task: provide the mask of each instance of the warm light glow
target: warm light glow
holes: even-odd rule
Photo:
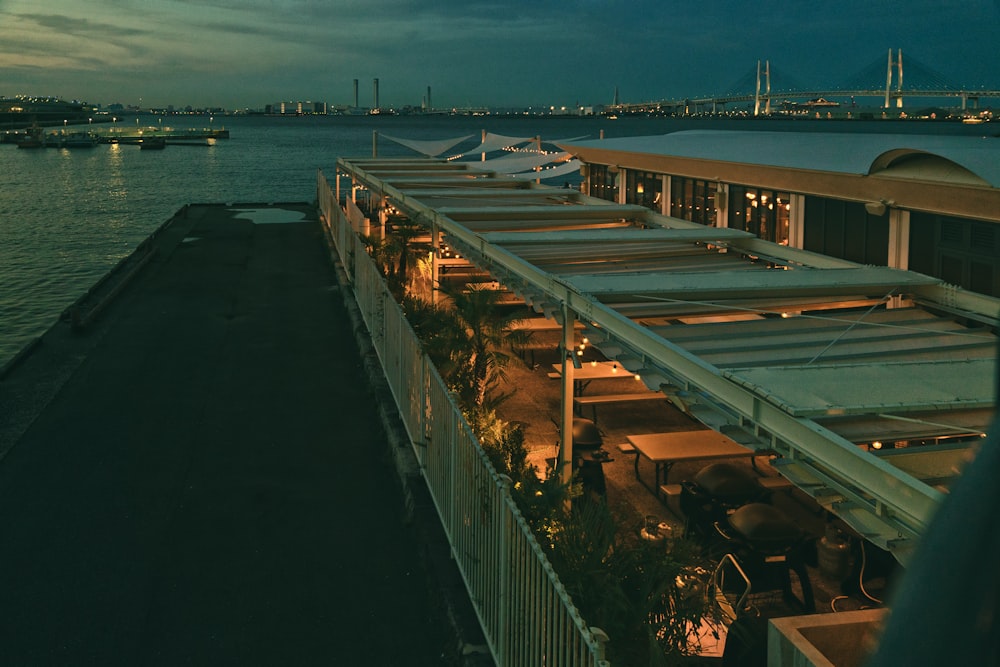
[[[640,375],[636,374],[635,376],[634,374],[634,379],[637,381],[641,381],[641,379]]]
[[[879,441],[875,441],[871,443],[871,448],[875,450],[880,450],[882,447],[882,443]]]
[[[612,372],[617,374],[618,368],[617,364],[614,364],[612,368]]]
[[[591,363],[592,367],[596,367],[598,362],[595,360],[593,360],[589,363]]]

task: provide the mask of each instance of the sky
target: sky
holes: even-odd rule
[[[902,49],[905,85],[921,65],[957,86],[1000,89],[1000,0],[842,0],[814,3],[765,0],[443,0],[0,0],[0,96],[48,95],[100,104],[253,108],[280,101],[307,100],[347,106],[353,103],[353,80],[358,79],[360,106],[372,106],[374,77],[380,79],[380,106],[420,106],[430,85],[434,108],[600,105],[612,103],[616,87],[623,103],[730,93],[737,82],[750,82],[758,60],[770,61],[772,88],[839,86],[865,70],[882,87],[889,49]]]

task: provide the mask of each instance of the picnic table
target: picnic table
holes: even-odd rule
[[[639,469],[640,456],[654,463],[654,484],[651,489],[657,497],[661,497],[661,487],[667,484],[668,474],[675,463],[683,461],[734,458],[754,458],[756,452],[713,430],[705,430],[658,433],[625,436],[634,449],[635,457],[634,467],[636,479],[650,488],[642,479]]]
[[[635,376],[616,362],[606,361],[598,362],[584,362],[580,368],[574,368],[573,374],[574,386],[574,396],[580,396],[592,380],[601,379],[629,378]],[[552,364],[554,372],[549,375],[554,378],[560,378],[562,373],[562,364]]]

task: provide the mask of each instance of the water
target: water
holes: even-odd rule
[[[232,137],[213,146],[169,146],[163,151],[140,151],[136,145],[103,145],[90,149],[52,149],[20,150],[11,144],[0,145],[0,329],[0,365],[53,324],[61,312],[183,205],[192,203],[314,201],[317,168],[332,176],[338,156],[371,156],[373,132],[414,139],[438,139],[468,135],[478,138],[483,130],[507,136],[540,136],[546,140],[585,136],[597,139],[603,129],[605,138],[659,134],[684,129],[745,129],[874,132],[981,132],[958,124],[843,121],[805,121],[633,118],[424,117],[384,117],[216,118],[213,126],[229,128]],[[379,142],[379,156],[414,155],[410,150],[384,139]],[[207,118],[179,119],[163,119],[172,127],[206,127]],[[141,124],[157,124],[157,118],[146,118]]]

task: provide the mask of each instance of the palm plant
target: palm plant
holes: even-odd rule
[[[476,285],[463,289],[441,285],[439,289],[450,299],[457,322],[461,325],[462,335],[461,345],[454,352],[460,356],[460,373],[457,378],[459,390],[469,405],[483,406],[497,382],[506,378],[505,370],[517,356],[507,353],[524,346],[530,337],[529,332],[514,327],[521,318],[517,313],[505,311],[499,305],[499,291]]]

